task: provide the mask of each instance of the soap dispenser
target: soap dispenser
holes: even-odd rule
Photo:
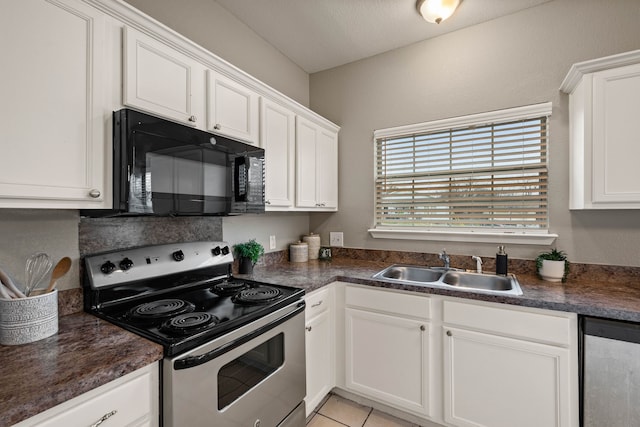
[[[498,251],[496,255],[496,275],[507,275],[508,271],[508,256],[505,251],[505,247],[501,245],[498,247]]]

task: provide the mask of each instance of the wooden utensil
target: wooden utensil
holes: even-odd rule
[[[45,293],[51,292],[55,287],[57,280],[64,276],[70,269],[71,265],[71,259],[68,257],[64,257],[57,263],[52,272],[50,281]]]

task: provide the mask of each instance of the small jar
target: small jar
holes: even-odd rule
[[[290,244],[289,248],[290,262],[307,262],[309,258],[309,247],[307,243],[298,241],[297,243]]]

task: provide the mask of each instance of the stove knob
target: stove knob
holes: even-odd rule
[[[100,269],[102,273],[107,274],[107,275],[112,273],[116,268],[115,264],[114,264],[110,261],[106,261],[105,263],[101,265]]]
[[[221,254],[221,250],[220,246],[216,246],[213,250],[212,248],[212,254],[215,256],[217,256]]]
[[[184,260],[184,255],[183,251],[179,250],[172,253],[172,256],[174,260],[179,262],[180,261]]]
[[[132,260],[128,258],[125,257],[124,259],[120,261],[119,265],[122,270],[125,271],[130,269],[133,265],[134,264]]]
[[[225,255],[229,254],[230,252],[230,250],[228,246],[224,246],[221,250],[222,254]]]

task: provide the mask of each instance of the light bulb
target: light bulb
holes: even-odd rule
[[[418,0],[417,9],[426,21],[438,24],[450,17],[454,13],[460,2],[460,0]]]

